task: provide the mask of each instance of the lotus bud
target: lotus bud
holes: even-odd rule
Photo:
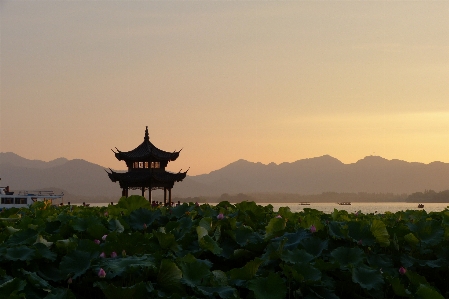
[[[111,258],[116,258],[117,257],[117,253],[115,251],[111,253]]]
[[[105,253],[103,251],[100,255],[101,258],[105,258]]]
[[[281,219],[283,217],[280,215],[278,215],[275,217]]]
[[[100,244],[100,240],[96,239],[94,241],[95,244],[99,245]]]
[[[358,245],[362,245],[362,240],[360,239],[357,243]]]
[[[146,230],[147,228],[147,226],[145,222],[143,225],[143,229]]]
[[[408,271],[403,267],[402,266],[399,268],[399,272],[402,276],[403,275]]]
[[[107,235],[103,235],[102,238],[103,241],[105,241],[107,237]]]
[[[310,231],[311,233],[315,233],[317,230],[315,226],[313,225],[310,226]]]
[[[220,220],[222,220],[224,217],[225,216],[221,213],[217,215],[217,219]]]
[[[72,281],[73,283],[71,276],[67,281],[68,284],[72,284]]]
[[[199,207],[199,206],[198,202],[195,202],[195,206],[198,207]]]
[[[106,275],[106,273],[101,267],[98,273],[98,275],[100,278],[104,278]]]

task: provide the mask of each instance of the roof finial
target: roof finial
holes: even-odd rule
[[[145,141],[149,141],[149,140],[148,125],[147,127],[146,125],[145,135],[144,139]]]

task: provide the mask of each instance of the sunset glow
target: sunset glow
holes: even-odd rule
[[[329,154],[345,163],[352,163],[369,155],[415,162],[449,161],[449,1],[290,1],[286,2],[256,1],[181,2],[144,1],[0,1],[0,152],[12,152],[29,159],[52,160],[57,158],[82,159],[107,167],[123,170],[124,164],[116,160],[110,149],[131,150],[143,141],[145,126],[149,127],[150,142],[166,151],[182,150],[181,158],[169,165],[171,171],[190,168],[189,175],[207,173],[240,159],[267,164],[287,162]]]

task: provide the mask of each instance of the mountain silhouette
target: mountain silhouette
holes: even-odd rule
[[[298,160],[294,162],[277,164],[273,163],[266,164],[251,162],[242,159],[207,174],[186,177],[184,181],[175,184],[173,191],[174,197],[219,196],[224,193],[232,194],[269,192],[273,193],[318,194],[325,192],[354,192],[408,194],[431,189],[438,192],[449,189],[449,163],[433,162],[428,164],[402,161],[394,159],[390,160],[377,156],[368,156],[354,163],[346,164],[328,155],[318,157]],[[105,171],[105,167],[79,159],[70,160],[61,158],[48,162],[36,160],[29,160],[12,153],[0,153],[0,169],[1,185],[9,185],[14,190],[27,190],[51,188],[61,189],[69,194],[88,198],[92,197],[119,198],[121,194],[119,185],[110,181]]]

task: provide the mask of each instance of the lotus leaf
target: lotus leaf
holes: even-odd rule
[[[248,283],[248,288],[254,292],[256,299],[277,299],[277,298],[281,299],[285,298],[287,292],[287,288],[284,281],[278,274],[270,272],[267,277],[259,278],[252,280]]]
[[[20,245],[22,246],[8,248],[4,257],[6,260],[15,261],[20,260],[25,261],[29,261],[33,259],[34,254],[34,250],[24,245]]]
[[[57,255],[56,253],[52,251],[45,245],[41,243],[37,243],[33,246],[35,249],[35,257],[36,259],[43,258],[48,260],[53,261],[56,259]]]
[[[199,240],[199,244],[201,248],[209,251],[217,255],[221,254],[221,253],[223,249],[219,247],[218,243],[214,240],[208,235],[206,235]]]
[[[313,260],[314,256],[310,254],[303,249],[294,249],[293,251],[287,250],[283,251],[281,257],[283,261],[295,264],[300,263],[307,263]]]
[[[132,195],[128,197],[123,197],[118,201],[117,205],[112,206],[108,206],[108,210],[109,214],[113,214],[114,210],[123,210],[123,211],[125,215],[129,215],[132,211],[142,208],[147,209],[151,209],[151,203],[144,197],[136,195]]]
[[[90,257],[90,253],[84,251],[74,250],[62,258],[61,262],[59,266],[61,272],[65,275],[70,275],[73,279],[80,276],[86,272],[89,268],[91,264]]]
[[[263,237],[258,233],[253,231],[251,227],[245,226],[241,226],[233,230],[229,231],[229,232],[234,238],[238,245],[243,246],[243,247],[249,243],[259,243],[263,241]]]
[[[145,283],[141,282],[135,285],[128,287],[118,287],[111,283],[107,283],[103,281],[99,282],[95,282],[94,286],[100,287],[107,299],[112,299],[135,298],[147,298],[149,294],[153,291],[153,287],[150,282]]]
[[[180,250],[179,249],[179,247],[177,243],[176,242],[175,237],[173,234],[169,233],[165,233],[153,231],[153,235],[156,236],[162,249],[170,249],[174,251]]]
[[[330,236],[336,239],[345,239],[347,236],[347,228],[345,228],[346,224],[346,222],[340,222],[332,221],[328,223],[329,234]]]
[[[366,221],[352,221],[347,223],[348,227],[348,236],[353,239],[353,241],[362,243],[361,244],[361,245],[366,246],[371,246],[375,244],[376,240],[371,232],[369,223]]]
[[[238,298],[237,291],[236,289],[229,286],[211,287],[202,286],[198,286],[197,289],[204,295],[208,297],[217,298],[215,295],[216,293],[221,298],[225,299]]]
[[[321,255],[323,251],[324,250],[328,248],[328,240],[323,240],[317,237],[312,237],[301,240],[300,244],[302,245],[302,246],[307,252],[315,257],[317,257]]]
[[[266,234],[265,239],[270,239],[277,235],[281,235],[281,231],[282,233],[286,226],[286,222],[285,219],[281,218],[272,218],[266,227]]]
[[[373,269],[366,266],[361,266],[359,267],[354,267],[352,270],[352,278],[353,282],[357,283],[363,288],[369,290],[375,289],[377,290],[381,289],[382,286],[384,282],[383,278],[379,270]]]
[[[139,269],[145,270],[156,271],[156,267],[155,262],[153,257],[149,255],[138,256],[130,256],[118,258],[107,258],[98,260],[97,263],[94,264],[96,272],[101,268],[104,269],[107,274],[106,278],[110,279],[119,276],[123,276],[132,270]]]
[[[409,223],[407,224],[409,228],[420,241],[424,244],[430,246],[435,246],[441,243],[443,239],[444,231],[439,222],[432,220],[427,221],[421,221],[416,223]]]
[[[211,280],[211,285],[214,286],[227,286],[228,284],[228,280],[225,272],[224,272],[220,270],[215,270],[210,273],[212,273]]]
[[[16,297],[25,287],[27,283],[25,281],[18,278],[14,278],[8,281],[7,281],[1,285],[0,286],[0,299],[7,299]]]
[[[30,245],[34,243],[36,241],[38,234],[39,233],[35,230],[27,228],[28,229],[21,230],[16,232],[12,234],[6,242],[8,245],[12,246],[24,244]]]
[[[416,245],[420,242],[419,241],[415,236],[413,233],[410,233],[406,235],[405,234],[404,239],[408,244],[412,245]]]
[[[181,282],[182,276],[182,272],[173,261],[166,259],[162,259],[157,278],[158,287],[159,285],[163,290],[173,292],[177,291],[179,293],[182,289]]]
[[[389,280],[395,294],[402,297],[410,297],[411,293],[409,290],[407,290],[398,277],[396,277]]]
[[[439,292],[432,288],[428,285],[420,284],[416,292],[416,295],[423,299],[444,299],[444,298]]]
[[[115,231],[119,233],[125,232],[124,231],[125,229],[121,222],[117,219],[111,219],[109,222],[108,227],[110,231]]]
[[[209,265],[197,260],[187,263],[183,263],[179,266],[182,272],[182,279],[181,281],[189,286],[193,287],[197,286],[202,285],[207,281],[211,274]]]
[[[376,239],[379,244],[384,247],[388,246],[390,245],[389,236],[388,232],[384,223],[380,220],[374,219],[372,222],[370,230]]]
[[[160,219],[161,215],[161,214],[160,210],[153,211],[147,209],[139,208],[134,210],[130,213],[129,220],[129,224],[131,228],[138,231],[140,230],[144,230],[144,226],[150,227],[153,223],[155,221]]]
[[[363,259],[364,253],[361,249],[357,248],[352,248],[344,247],[342,246],[337,248],[331,252],[331,256],[339,263],[341,268],[345,269],[349,266],[356,266],[362,263]]]
[[[63,288],[56,288],[58,289],[53,289],[50,294],[43,298],[46,299],[76,299],[75,295],[74,295],[70,289],[66,288],[62,289]]]
[[[240,268],[233,269],[229,271],[230,278],[232,279],[249,280],[253,278],[256,274],[258,270],[260,265],[261,265],[263,260],[257,258],[247,263],[244,267]]]

